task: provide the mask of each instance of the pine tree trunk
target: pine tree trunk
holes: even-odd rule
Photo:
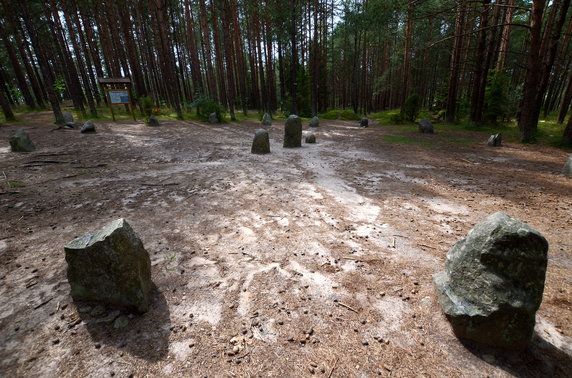
[[[464,0],[458,0],[457,7],[457,14],[455,24],[455,36],[453,48],[453,55],[451,60],[449,80],[449,84],[447,101],[446,118],[448,122],[453,123],[456,121],[457,111],[457,95],[460,72],[460,62],[463,43],[463,32],[465,16],[465,4]]]
[[[569,108],[572,101],[572,75],[571,73],[566,90],[563,97],[562,102],[558,116],[557,123],[562,124],[563,123]]]
[[[6,86],[5,79],[3,74],[0,74],[0,107],[1,107],[4,114],[6,120],[9,121],[15,121],[16,119],[14,114],[11,108],[9,100],[6,97],[3,90]]]
[[[486,84],[486,77],[483,81],[484,71],[484,62],[486,51],[486,37],[487,33],[485,28],[488,26],[488,17],[490,6],[490,0],[483,0],[483,9],[480,16],[479,28],[481,29],[479,33],[479,38],[477,46],[477,51],[475,57],[475,62],[473,80],[473,88],[471,100],[470,118],[470,122],[476,124],[480,123],[482,119],[484,91],[482,87]]]
[[[290,0],[290,31],[291,53],[290,78],[291,83],[290,84],[291,108],[290,110],[291,114],[298,114],[297,93],[297,81],[298,61],[297,38],[296,6],[296,0]]]

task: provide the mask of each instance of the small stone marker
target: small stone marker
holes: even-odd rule
[[[566,163],[563,168],[562,172],[564,176],[572,178],[572,154],[571,154],[568,159]]]
[[[368,126],[369,121],[368,118],[364,118],[366,117],[362,118],[361,117],[360,123],[360,127],[362,127],[367,128]]]
[[[80,131],[82,133],[95,133],[96,131],[94,123],[90,119],[83,124],[83,125]]]
[[[217,124],[221,121],[218,118],[216,113],[214,112],[210,114],[208,119],[209,123],[213,124]]]
[[[74,119],[73,115],[71,113],[67,112],[62,112],[62,115],[64,120],[65,126],[68,126],[73,128],[75,126]]]
[[[158,119],[153,115],[151,115],[148,120],[147,125],[152,127],[156,127],[160,126],[160,123]]]
[[[502,144],[502,134],[500,133],[496,134],[494,134],[489,137],[488,142],[488,146],[495,147],[500,147]]]
[[[430,120],[428,119],[421,119],[423,120],[419,121],[419,131],[422,133],[428,133],[433,134],[433,126]]]
[[[151,287],[150,258],[141,241],[124,218],[109,223],[95,234],[89,233],[73,240],[65,246],[65,256],[68,266],[67,273],[68,281],[71,287],[71,295],[74,300],[98,302],[104,304],[135,310],[142,313],[148,311],[148,300]]]
[[[9,141],[11,148],[11,152],[33,152],[36,148],[34,144],[31,140],[28,134],[22,129],[18,129],[11,133],[9,137]]]
[[[263,116],[262,121],[261,120],[262,125],[267,126],[271,126],[272,124],[272,118],[269,113],[265,113]]]
[[[251,153],[256,154],[266,154],[270,153],[269,135],[267,130],[263,129],[257,129],[252,144]]]
[[[531,339],[535,324],[535,314],[542,300],[547,263],[548,242],[540,233],[524,223],[502,212],[497,212],[489,217],[469,231],[468,235],[454,246],[447,255],[446,270],[433,276],[443,311],[450,322],[457,337],[492,346],[514,349],[526,348]]]
[[[310,122],[309,126],[312,127],[319,127],[319,118],[316,116],[314,116],[310,121]]]
[[[306,136],[305,141],[307,143],[312,144],[316,143],[316,138],[315,134],[311,133]]]
[[[290,148],[301,147],[302,133],[302,126],[301,119],[296,115],[290,115],[287,120],[285,126],[285,131],[283,147],[286,148]]]

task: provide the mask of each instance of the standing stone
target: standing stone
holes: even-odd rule
[[[307,143],[312,144],[316,143],[316,138],[315,134],[311,133],[306,136],[305,141]]]
[[[562,172],[564,176],[572,178],[572,154],[571,154],[568,159],[566,163],[563,168]]]
[[[365,128],[369,127],[368,126],[369,121],[368,118],[363,117],[365,118],[361,118],[360,122],[360,126]]]
[[[451,323],[457,337],[493,346],[514,349],[522,349],[530,342],[535,323],[535,314],[542,300],[547,263],[548,242],[540,233],[524,223],[502,212],[497,212],[489,217],[469,231],[467,237],[458,242],[447,254],[446,270],[435,275],[434,279],[443,311]]]
[[[214,112],[210,114],[208,119],[209,123],[213,124],[217,124],[221,121],[218,118],[217,114]]]
[[[312,127],[319,127],[319,118],[316,116],[314,116],[310,121],[310,122],[309,126]]]
[[[92,301],[128,309],[144,312],[148,311],[148,300],[151,287],[150,258],[141,241],[129,225],[126,220],[122,218],[109,223],[95,234],[89,233],[73,240],[65,246],[65,256],[68,266],[67,273],[68,281],[71,287],[71,295],[74,300]]]
[[[74,118],[72,114],[68,112],[62,112],[63,119],[66,126],[74,127]]]
[[[158,119],[153,115],[151,115],[148,120],[147,125],[148,123],[148,126],[156,127],[160,126],[160,123]]]
[[[290,115],[287,120],[285,126],[285,131],[283,147],[290,148],[301,147],[302,133],[302,126],[301,119],[296,115]]]
[[[262,121],[262,125],[267,126],[271,126],[272,124],[272,120],[271,116],[267,113],[266,112],[263,116]]]
[[[488,146],[495,147],[500,147],[502,144],[502,134],[500,133],[492,135],[491,135],[488,140]]]
[[[82,133],[95,133],[96,131],[94,123],[90,120],[89,120],[85,122],[80,131]]]
[[[33,152],[36,148],[29,136],[24,130],[18,129],[11,133],[9,137],[9,142],[11,147],[11,151],[16,152]]]
[[[428,133],[433,134],[433,126],[430,120],[428,119],[421,119],[423,120],[419,121],[419,131],[422,133]]]
[[[254,139],[252,144],[251,153],[256,154],[266,154],[270,153],[269,135],[267,130],[263,129],[258,129],[255,134]]]

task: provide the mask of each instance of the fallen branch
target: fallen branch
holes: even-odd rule
[[[350,306],[345,304],[341,302],[337,302],[338,305],[343,307],[353,312],[358,313],[360,312]]]
[[[78,161],[68,161],[50,160],[34,160],[24,163],[27,164],[40,163],[49,164],[77,164],[80,162]]]
[[[335,358],[337,359],[335,360],[332,368],[328,376],[328,378],[332,378],[331,377],[337,365],[337,363],[339,359]]]
[[[95,168],[104,167],[108,165],[105,163],[101,163],[93,166],[76,166],[71,168],[82,169],[86,169]]]
[[[419,247],[423,247],[431,249],[435,249],[436,250],[437,248],[422,244],[418,244]]]
[[[35,310],[40,308],[41,307],[45,305],[51,301],[52,301],[53,298],[49,298],[49,299],[41,303],[34,308]]]
[[[147,186],[168,186],[179,185],[179,183],[171,183],[161,184],[147,183],[143,183],[140,185]]]

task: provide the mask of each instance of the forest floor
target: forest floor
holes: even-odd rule
[[[572,368],[572,181],[559,174],[569,153],[547,146],[506,143],[500,148],[487,147],[485,133],[449,130],[427,135],[373,123],[366,129],[351,121],[323,121],[315,132],[318,142],[295,149],[282,149],[283,121],[270,126],[271,155],[251,155],[250,146],[258,122],[246,121],[239,124],[209,125],[192,121],[163,121],[161,127],[151,128],[140,122],[96,122],[97,134],[87,135],[75,130],[55,130],[49,113],[23,115],[23,122],[0,125],[0,377],[210,376],[342,377],[373,376],[568,376]],[[537,314],[536,334],[529,348],[519,353],[479,347],[456,339],[440,309],[431,276],[444,269],[445,253],[477,223],[498,210],[523,220],[542,233],[550,243],[548,270],[543,302]],[[149,313],[131,317],[125,329],[112,328],[118,312],[110,309],[101,317],[89,316],[90,306],[74,303],[69,295],[63,247],[66,243],[119,217],[126,218],[143,242],[151,257],[154,288]],[[10,153],[8,134],[17,127],[27,129],[38,149],[31,154]],[[419,143],[396,143],[402,137]]]

